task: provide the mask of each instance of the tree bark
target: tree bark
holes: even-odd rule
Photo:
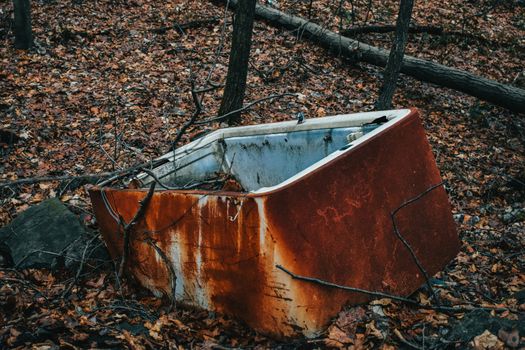
[[[417,79],[460,91],[516,112],[525,113],[525,90],[480,77],[468,72],[453,68],[429,61],[405,55],[403,59],[403,64],[400,71]],[[387,63],[389,54],[387,50],[375,47],[340,35],[299,17],[287,14],[272,8],[257,5],[255,13],[256,17],[263,19],[272,25],[293,30],[301,30],[302,35],[336,53],[351,59],[358,59],[377,66],[384,67]],[[240,0],[230,0],[230,6],[236,7]]]
[[[403,62],[403,58],[408,37],[408,31],[412,14],[414,0],[401,0],[399,11],[396,23],[396,29],[395,36],[386,67],[384,71],[383,79],[384,79],[376,105],[376,109],[381,110],[390,109],[392,106],[392,100],[395,90],[401,67]]]
[[[29,0],[13,0],[14,10],[14,24],[15,44],[15,48],[20,49],[28,49],[32,46],[33,42],[31,23],[30,2]]]
[[[233,30],[232,43],[229,62],[228,71],[224,92],[219,112],[219,116],[224,115],[232,111],[242,108],[245,92],[252,37],[254,17],[256,5],[256,0],[244,0],[236,3],[236,11],[233,26]],[[228,119],[228,125],[239,124],[241,120],[239,112],[231,115]]]

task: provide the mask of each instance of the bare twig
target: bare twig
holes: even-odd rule
[[[252,106],[265,101],[273,99],[280,98],[287,96],[297,96],[296,94],[290,93],[284,93],[282,94],[277,94],[264,97],[253,101],[247,104],[241,108],[231,111],[221,116],[216,117],[203,120],[194,122],[196,123],[193,124],[198,125],[221,121],[227,119],[231,115],[250,109]]]
[[[387,293],[367,290],[349,286],[341,285],[315,278],[295,274],[284,267],[280,265],[276,265],[276,267],[289,275],[294,279],[300,280],[321,285],[327,287],[339,289],[351,292],[354,292],[368,295],[377,298],[386,298],[402,302],[416,307],[422,309],[426,309],[444,312],[457,313],[462,313],[475,310],[494,311],[507,311],[515,313],[518,311],[507,308],[485,307],[472,304],[470,305],[464,305],[452,307],[446,306],[424,305],[414,300]]]
[[[89,174],[76,176],[74,175],[51,176],[24,178],[16,180],[3,182],[0,183],[0,188],[20,185],[40,183],[41,182],[59,181],[70,180],[96,180],[107,177],[113,176],[124,171],[116,171],[114,172],[107,172],[96,174]]]
[[[428,274],[419,260],[413,249],[407,240],[403,237],[398,228],[395,219],[395,215],[403,208],[415,202],[421,198],[435,189],[442,186],[445,183],[443,182],[433,185],[418,195],[406,201],[393,211],[391,213],[391,218],[394,230],[394,232],[399,240],[401,241],[409,252],[415,263],[420,271],[423,275],[430,292],[433,294],[435,301],[439,304],[438,296],[432,286]]]
[[[195,89],[195,93],[204,93],[218,89],[224,87],[224,84],[214,84],[210,83],[210,86],[205,88]]]
[[[107,172],[82,175],[73,175],[51,176],[24,178],[11,181],[0,182],[0,188],[4,188],[14,186],[32,184],[43,182],[71,180],[86,180],[90,181],[106,179],[97,184],[103,186],[114,181],[147,167],[154,168],[170,161],[166,158],[162,158],[151,161],[145,163],[141,163],[124,169],[111,172]]]
[[[44,293],[39,290],[32,282],[27,280],[25,276],[19,271],[13,268],[0,268],[0,272],[1,271],[11,272],[15,274],[20,278],[16,278],[4,276],[0,279],[0,284],[4,283],[9,282],[19,283],[39,294],[47,301],[45,302],[49,302],[49,300]]]
[[[175,307],[176,297],[176,274],[173,265],[168,257],[156,243],[150,238],[148,237],[143,240],[152,247],[163,261],[169,273],[170,277],[171,291],[172,295],[170,296],[171,306],[172,311]]]
[[[418,306],[421,305],[417,301],[383,292],[373,291],[363,289],[354,287],[340,285],[315,278],[297,275],[280,265],[276,265],[276,269],[277,268],[283,271],[289,275],[294,279],[296,279],[314,283],[333,288],[369,295],[376,298],[387,298]]]
[[[172,29],[176,29],[183,35],[185,35],[184,29],[198,28],[205,26],[213,25],[219,23],[220,18],[216,17],[215,18],[205,19],[200,19],[183,23],[175,23],[171,26],[167,26],[158,28],[150,29],[151,32],[159,34],[163,34]]]
[[[175,150],[177,144],[180,140],[188,128],[195,123],[196,119],[202,111],[202,104],[200,99],[195,88],[195,82],[192,75],[190,79],[191,87],[191,93],[195,106],[195,110],[191,117],[181,128],[178,132],[172,146],[173,150],[173,155]]]
[[[396,27],[395,25],[370,25],[366,26],[361,26],[351,27],[340,31],[340,35],[352,37],[358,34],[373,33],[385,33],[394,32]],[[420,33],[435,34],[439,35],[444,33],[443,27],[437,26],[426,26],[412,25],[408,29],[409,33]]]
[[[167,190],[171,190],[180,189],[179,187],[175,187],[169,186],[165,184],[158,178],[154,172],[149,170],[150,169],[142,169],[142,171],[149,175],[149,176],[153,178],[154,182],[158,183],[161,187]]]
[[[74,279],[64,291],[61,296],[61,298],[63,298],[70,292],[72,288],[77,282],[81,274],[83,269],[86,256],[86,253],[90,245],[98,236],[93,236],[90,240],[86,242],[82,255],[79,266],[75,275]]]
[[[394,329],[394,333],[401,342],[410,347],[418,350],[423,349],[417,345],[405,339],[404,337],[398,329]]]
[[[155,188],[157,182],[152,182],[150,186],[149,190],[145,198],[139,202],[139,208],[134,216],[130,222],[126,224],[121,217],[121,225],[123,226],[124,236],[123,241],[124,239],[123,250],[118,275],[121,278],[129,255],[130,245],[130,236],[132,227],[143,217],[146,211],[148,205],[153,195]]]

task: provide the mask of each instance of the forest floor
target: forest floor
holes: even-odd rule
[[[59,298],[73,278],[71,273],[38,269],[19,271],[0,269],[0,347],[19,348],[99,348],[353,348],[496,348],[525,346],[525,117],[459,93],[401,76],[394,100],[395,107],[419,107],[426,131],[449,195],[462,244],[460,253],[433,281],[442,301],[449,305],[472,305],[470,310],[447,312],[419,309],[386,298],[343,310],[320,338],[278,342],[257,333],[231,318],[210,312],[180,308],[172,313],[162,308],[161,301],[127,283],[118,289],[112,269],[86,270],[66,298]],[[207,1],[72,1],[33,1],[33,25],[37,46],[28,52],[14,50],[10,25],[11,7],[1,5],[0,14],[0,130],[12,130],[19,138],[12,146],[0,140],[0,182],[39,176],[80,175],[110,171],[153,159],[167,152],[181,125],[193,114],[194,106],[190,92],[190,73],[200,88],[225,81],[231,30],[231,13]],[[381,68],[335,57],[311,42],[299,40],[294,32],[276,29],[258,20],[255,27],[246,103],[272,94],[297,93],[298,97],[288,97],[258,104],[243,115],[243,124],[290,120],[301,110],[307,118],[372,110],[381,80]],[[408,53],[509,84],[524,84],[518,77],[525,67],[525,7],[522,1],[438,1],[416,2],[413,19],[418,25],[433,25],[468,35],[446,35],[410,34]],[[312,11],[308,11],[309,1],[269,1],[283,10],[307,17],[309,12],[315,14],[312,20],[336,30],[353,25],[395,24],[397,1],[347,1],[338,12],[339,1],[314,1]],[[53,181],[0,189],[0,226],[6,225],[20,212],[45,199],[56,196],[96,231],[88,196],[80,184],[63,192],[64,183]],[[201,118],[216,116],[223,90],[217,89],[202,94],[204,109]],[[359,40],[389,49],[391,34],[362,34]],[[179,31],[173,24],[214,18],[218,21],[201,27]],[[190,127],[181,142],[220,126],[216,123]],[[423,288],[413,295],[422,303],[428,303],[429,291]]]

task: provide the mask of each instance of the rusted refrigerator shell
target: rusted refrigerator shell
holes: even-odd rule
[[[165,253],[176,274],[176,297],[179,301],[234,316],[260,332],[278,337],[317,336],[344,305],[366,302],[370,296],[335,289],[294,279],[275,266],[281,265],[294,273],[342,285],[406,296],[418,289],[425,281],[408,250],[395,235],[391,213],[408,200],[424,193],[422,197],[399,210],[395,217],[398,230],[410,244],[421,263],[430,275],[439,271],[456,256],[460,246],[447,195],[442,185],[425,194],[430,187],[442,181],[417,111],[412,108],[396,120],[383,125],[359,142],[354,142],[278,185],[249,192],[202,191],[196,190],[158,190],[154,194],[144,216],[132,230],[128,269],[140,283],[159,296],[171,294],[170,274],[165,261],[148,241],[153,242]],[[139,209],[139,201],[146,196],[147,189],[90,188],[90,193],[96,217],[105,241],[113,257],[120,257],[123,247],[123,232],[114,216],[120,216],[128,223]]]

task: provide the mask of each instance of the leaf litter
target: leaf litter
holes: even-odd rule
[[[525,132],[523,115],[514,114],[461,94],[402,76],[394,101],[397,107],[416,106],[422,110],[424,125],[449,193],[463,246],[459,255],[446,269],[431,278],[444,306],[473,305],[471,311],[451,312],[416,308],[386,299],[344,309],[319,338],[277,342],[224,315],[180,306],[173,312],[165,301],[154,298],[128,280],[117,281],[115,267],[110,263],[87,266],[67,295],[62,295],[74,279],[75,271],[32,269],[18,271],[6,268],[0,270],[0,343],[9,348],[170,348],[381,348],[519,348],[525,345],[524,319],[525,305],[524,247],[525,243]],[[196,77],[198,86],[207,87],[208,81],[223,82],[226,75],[232,16],[210,2],[178,1],[164,3],[145,0],[83,2],[74,1],[32,3],[36,48],[30,52],[14,51],[9,26],[11,8],[0,11],[0,78],[1,182],[37,176],[83,175],[128,167],[154,158],[169,150],[178,130],[189,119],[194,108],[190,92],[190,73]],[[298,93],[297,97],[258,104],[243,115],[243,125],[292,119],[299,111],[309,117],[373,110],[382,72],[376,67],[341,60],[305,41],[297,40],[297,35],[256,22],[246,102],[276,93]],[[457,2],[416,2],[414,17],[418,24],[442,26],[450,30],[462,30],[474,36],[444,38],[420,34],[411,34],[407,53],[511,84],[523,68],[525,28],[525,9],[517,2]],[[97,229],[82,180],[44,182],[1,189],[0,225],[6,224],[28,207],[50,197],[59,197],[92,231]],[[311,19],[333,29],[356,25],[394,23],[397,2],[346,1],[336,16],[338,2],[314,1],[310,12],[308,2],[271,1],[282,9]],[[222,89],[215,89],[203,94],[203,118],[216,116]],[[219,127],[218,123],[190,126],[182,139],[182,143]],[[359,39],[388,49],[392,36],[371,33]],[[180,31],[173,24],[219,17],[219,22]],[[413,296],[423,305],[430,303],[430,292],[424,286]],[[226,38],[220,39],[225,18]]]

